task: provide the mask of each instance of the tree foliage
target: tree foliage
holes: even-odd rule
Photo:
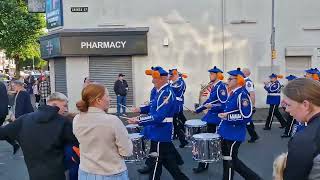
[[[45,20],[43,14],[35,13],[29,13],[25,1],[21,0],[0,0],[0,49],[4,49],[8,58],[14,58],[19,70],[19,61],[27,59],[31,59],[35,57],[40,57],[39,37],[44,34]]]

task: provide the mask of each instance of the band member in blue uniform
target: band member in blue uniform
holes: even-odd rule
[[[134,108],[133,111],[133,112],[143,114],[148,114],[150,110],[150,102],[155,98],[157,91],[157,90],[154,86],[151,91],[149,100],[150,101],[146,102],[138,108]],[[147,174],[151,172],[152,171],[153,163],[154,163],[152,159],[153,158],[148,157],[145,162],[145,166],[140,169],[136,170],[140,173],[143,174]],[[144,126],[143,131],[140,133],[143,135],[144,139],[150,139],[150,129],[151,125],[149,126]],[[177,150],[175,149],[176,158],[178,165],[183,165],[184,163],[181,156]],[[146,70],[146,75],[152,75],[152,71],[154,68],[155,67],[151,67],[151,71]]]
[[[218,129],[218,133],[219,133],[222,139],[222,144],[223,164],[223,180],[232,180],[234,176],[234,171],[238,172],[244,179],[251,180],[260,180],[261,178],[254,172],[245,165],[238,157],[238,151],[241,143],[245,141],[246,129],[246,125],[252,115],[253,108],[252,103],[250,97],[247,92],[243,87],[245,85],[244,74],[239,68],[228,72],[230,76],[228,79],[229,96],[227,101],[225,104],[225,109],[223,113],[219,113],[218,115],[221,119],[221,123]]]
[[[247,94],[249,94],[253,107],[253,113],[255,113],[255,90],[253,81],[249,78],[250,74],[251,74],[250,70],[247,68],[245,68],[241,70],[245,76],[245,84],[244,88],[247,92]],[[247,124],[247,130],[251,138],[247,141],[250,143],[252,143],[257,142],[255,141],[259,139],[259,137],[256,131],[255,132],[255,127],[252,118],[251,118]]]
[[[216,133],[216,130],[221,120],[218,116],[219,113],[223,112],[228,96],[228,94],[226,86],[222,81],[224,77],[223,78],[223,73],[220,69],[215,66],[211,69],[207,71],[210,73],[210,80],[213,85],[210,94],[209,98],[200,106],[196,109],[195,113],[199,113],[206,109],[208,109],[208,111],[206,115],[201,120],[207,122],[207,132],[210,133]],[[208,169],[209,165],[208,163],[199,163],[197,168],[193,168],[193,172],[195,173],[199,173],[204,171]]]
[[[293,132],[295,126],[294,126],[297,122],[289,113],[285,111],[285,113],[284,112],[285,118],[287,121],[287,125],[283,134],[283,135],[280,136],[283,138],[287,138],[292,136],[292,132]],[[289,81],[288,82],[293,80],[296,79],[297,79],[297,77],[293,75],[290,75],[285,78]],[[285,104],[283,107],[284,109],[285,110]]]
[[[142,126],[149,126],[150,133],[149,137],[151,141],[150,154],[154,161],[153,165],[153,171],[148,178],[151,180],[159,180],[162,172],[162,165],[167,169],[174,179],[179,180],[189,179],[186,175],[182,173],[177,163],[175,155],[175,148],[172,142],[173,128],[173,117],[175,113],[176,99],[175,95],[168,83],[168,73],[163,68],[159,67],[155,67],[152,71],[153,83],[157,91],[149,106],[147,107],[149,110],[148,116],[142,117],[134,117],[129,119],[128,122],[131,124],[138,124]]]
[[[186,119],[183,113],[184,98],[184,94],[186,90],[186,84],[182,77],[179,74],[178,70],[176,69],[173,69],[169,70],[169,75],[170,85],[174,92],[176,97],[176,112],[173,118],[174,129],[174,133],[178,138],[180,142],[180,148],[184,148],[188,143],[189,142],[185,139],[184,126]]]
[[[282,78],[282,76],[274,74],[272,74],[268,77],[270,78],[270,82],[265,82],[265,84],[264,88],[267,92],[268,93],[267,98],[267,104],[271,105],[270,106],[269,108],[269,112],[265,125],[264,130],[271,130],[271,126],[273,121],[274,115],[278,119],[281,125],[280,129],[281,128],[285,128],[286,126],[286,122],[279,111],[280,98],[281,86],[281,85],[277,78]]]
[[[305,77],[311,79],[318,81],[319,81],[319,70],[316,68],[311,68],[306,70],[305,69],[306,74]]]

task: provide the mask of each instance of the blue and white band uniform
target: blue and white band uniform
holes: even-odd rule
[[[250,93],[255,91],[254,84],[252,80],[250,78],[246,77],[245,80],[245,87],[244,89],[249,96],[250,96]],[[252,122],[252,117],[248,119],[249,124],[251,122]]]
[[[148,114],[150,111],[150,102],[155,98],[157,91],[155,87],[151,90],[149,101],[149,104],[140,106],[140,113],[143,114]],[[144,127],[141,133],[139,134],[143,135],[144,139],[150,139],[150,135],[151,133],[150,128],[151,130],[150,126],[144,126]]]
[[[281,89],[281,85],[279,81],[274,81],[276,82],[270,83],[268,84],[264,86],[264,87],[268,94],[267,95],[267,104],[274,105],[279,105],[280,103]]]
[[[145,107],[144,110],[149,110],[148,115],[144,117],[140,117],[139,121],[139,125],[144,126],[148,126],[150,132],[148,136],[151,141],[160,142],[172,142],[173,134],[173,117],[176,111],[175,109],[176,103],[176,97],[169,84],[166,84],[156,91],[156,92],[148,107]]]
[[[177,103],[177,112],[179,112],[183,111],[184,99],[184,94],[186,90],[186,84],[182,77],[180,77],[175,81],[170,84],[170,85],[173,90],[174,94],[175,92]]]
[[[212,124],[219,125],[221,120],[218,116],[219,113],[222,113],[225,107],[225,104],[228,99],[228,94],[226,85],[221,81],[219,81],[215,84],[214,84],[211,90],[209,98],[199,107],[196,109],[196,113],[199,113],[206,109],[207,109],[204,105],[209,103],[210,105],[211,103],[212,107],[208,112],[202,119],[204,121],[208,123],[208,124]]]
[[[227,117],[222,119],[221,123],[219,127],[218,132],[221,136],[222,138],[227,140],[243,142],[245,140],[246,130],[246,125],[248,121],[248,119],[250,119],[252,115],[252,108],[253,110],[252,103],[250,97],[244,88],[245,87],[240,87],[234,90],[233,91],[233,92],[229,97],[226,103],[225,104],[225,108],[224,113],[228,113]]]

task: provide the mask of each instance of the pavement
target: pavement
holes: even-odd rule
[[[239,158],[250,168],[260,175],[264,180],[272,180],[272,167],[274,159],[280,154],[287,151],[287,145],[288,139],[282,139],[280,136],[284,130],[279,128],[279,123],[274,123],[271,131],[265,131],[261,129],[264,127],[264,121],[267,116],[268,110],[266,109],[258,109],[254,116],[257,133],[259,134],[260,138],[256,143],[252,144],[245,142],[240,146],[239,153]],[[24,161],[22,151],[18,152],[17,155],[12,156],[12,147],[7,142],[3,141],[0,144],[0,180],[29,180],[27,170]],[[185,148],[181,149],[178,147],[179,143],[175,140],[174,142],[178,150],[182,156],[185,162],[185,164],[181,166],[182,171],[192,180],[218,180],[222,179],[222,162],[214,163],[210,164],[209,170],[200,174],[194,174],[191,169],[198,164],[192,159],[191,148]],[[133,180],[144,180],[148,179],[148,175],[140,175],[136,170],[144,165],[141,163],[132,163],[127,165],[129,172],[129,178]],[[172,178],[168,172],[163,167],[163,171],[161,179],[166,180],[171,180]],[[197,115],[187,112],[185,112],[187,119],[197,119],[201,118],[201,114]],[[236,173],[235,174],[235,180],[241,180],[244,179]]]

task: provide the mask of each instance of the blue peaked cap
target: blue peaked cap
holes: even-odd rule
[[[268,77],[271,78],[277,78],[277,75],[273,73]]]
[[[285,78],[289,81],[291,81],[298,78],[299,77],[297,77],[293,75],[290,75]]]
[[[160,76],[167,76],[168,74],[169,73],[162,68],[163,67],[157,66],[156,67],[152,67],[150,68],[154,71],[158,71],[160,74]]]
[[[218,68],[215,66],[213,68],[208,70],[208,72],[216,73],[220,73],[218,72],[223,73],[223,71],[222,71]]]
[[[313,74],[318,74],[319,72],[320,71],[316,68],[312,68],[305,70],[306,73]]]
[[[241,70],[242,69],[238,68],[235,70],[229,71],[228,74],[232,76],[236,76],[241,75],[239,76],[245,77],[245,76]]]

